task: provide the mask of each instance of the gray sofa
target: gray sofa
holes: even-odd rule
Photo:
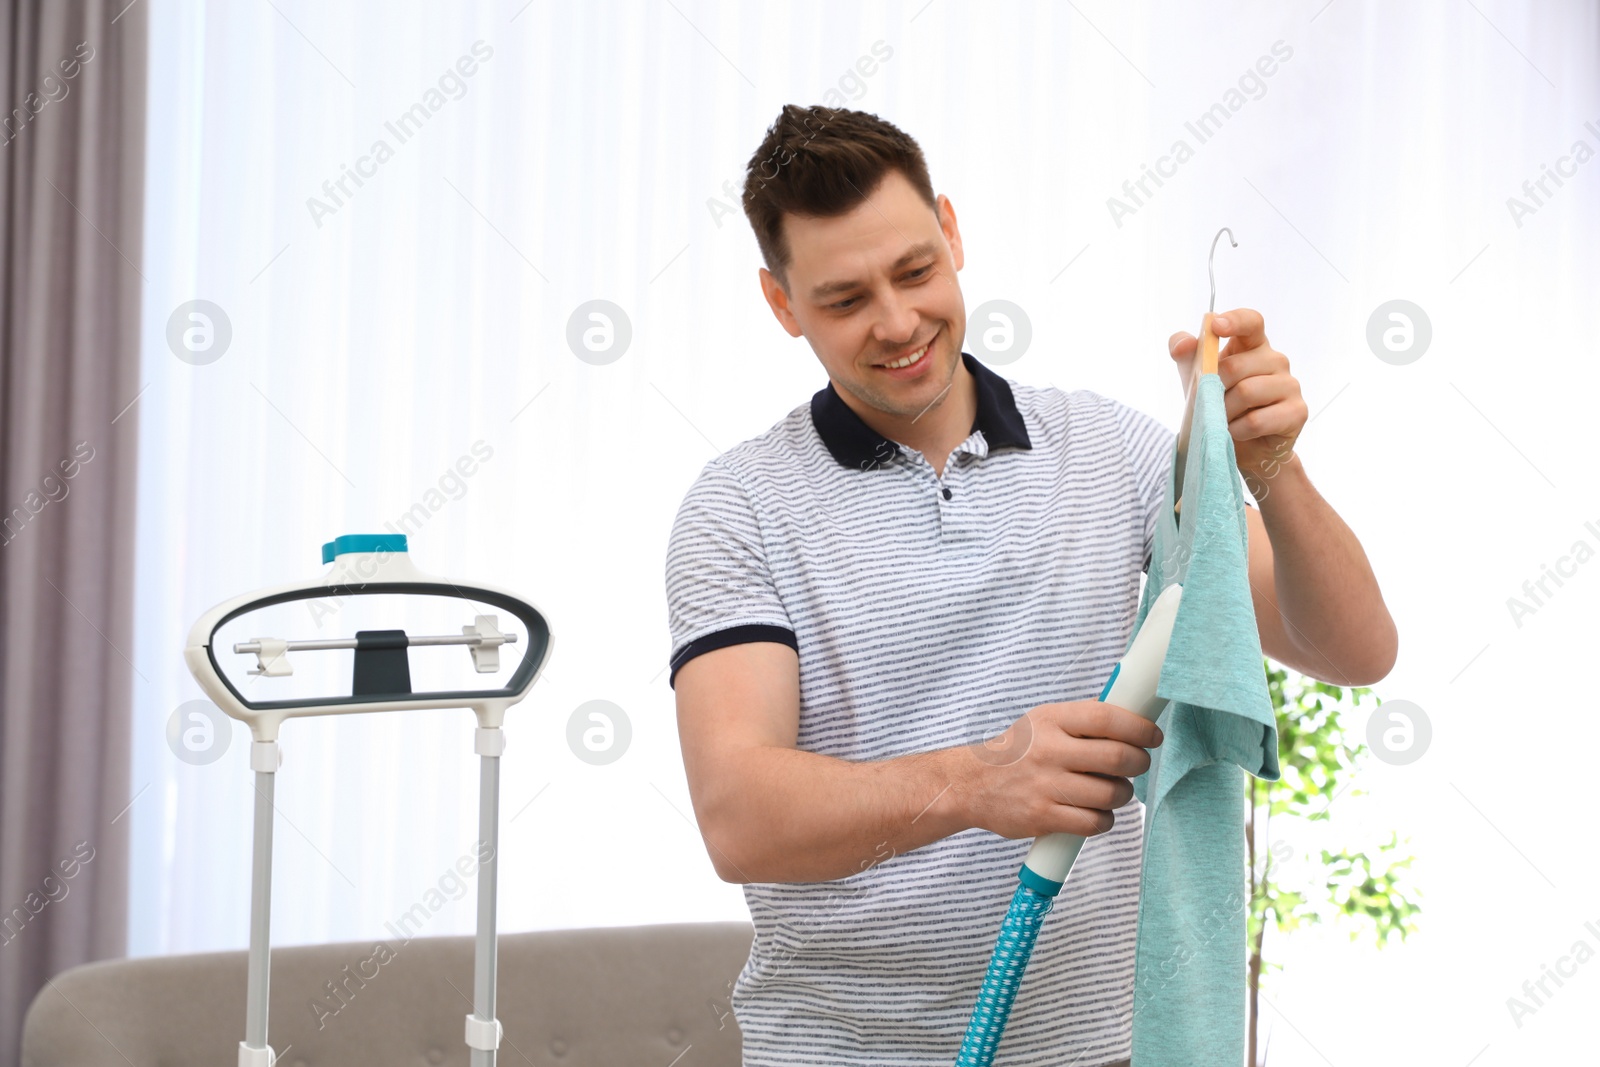
[[[501,1064],[560,1064],[564,1067],[636,1067],[640,1064],[740,1067],[742,1046],[728,1000],[729,985],[744,964],[753,935],[749,923],[703,923],[501,934],[497,1016],[503,1025]],[[418,938],[376,953],[373,941],[277,948],[272,955],[269,1036],[282,1067],[378,1067],[469,1064],[463,1020],[471,1009],[473,944],[471,936]],[[75,967],[55,976],[30,1006],[22,1038],[23,1067],[233,1067],[245,1022],[246,952],[242,951],[111,960]]]

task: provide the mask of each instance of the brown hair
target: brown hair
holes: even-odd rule
[[[866,112],[820,106],[802,107],[787,104],[748,163],[742,206],[753,229],[766,267],[788,293],[787,270],[793,258],[782,227],[784,213],[809,217],[837,217],[860,205],[892,169],[900,171],[932,211],[938,209],[922,150],[914,140],[892,124]]]

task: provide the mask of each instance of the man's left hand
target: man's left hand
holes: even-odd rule
[[[1308,409],[1301,396],[1299,383],[1290,373],[1288,357],[1270,347],[1261,313],[1242,307],[1213,316],[1212,329],[1227,344],[1219,351],[1218,373],[1224,387],[1225,411],[1235,449],[1237,466],[1258,502],[1268,493],[1266,484],[1282,466],[1294,460],[1293,446],[1307,420]],[[1169,350],[1185,386],[1198,339],[1187,332],[1177,332],[1169,340]]]

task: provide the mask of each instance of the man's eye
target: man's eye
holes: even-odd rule
[[[851,305],[858,302],[859,298],[852,298],[829,305],[829,309],[840,311],[848,310]],[[917,280],[934,269],[933,265],[929,265],[911,272],[905,276],[908,280]]]

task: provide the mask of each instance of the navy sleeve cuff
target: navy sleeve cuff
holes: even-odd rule
[[[798,652],[797,638],[790,628],[768,624],[746,624],[707,634],[691,642],[670,659],[669,687],[675,688],[675,677],[684,664],[700,654],[742,643],[771,642],[784,644]]]

